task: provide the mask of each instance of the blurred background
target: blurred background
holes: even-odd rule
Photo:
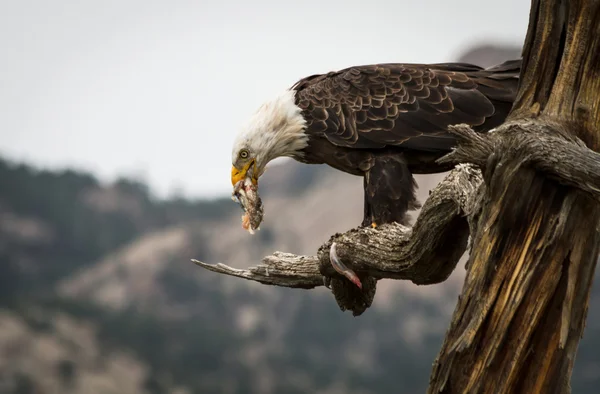
[[[246,268],[276,250],[311,255],[333,233],[357,226],[362,218],[362,180],[325,167],[278,160],[260,180],[266,215],[260,232],[251,237],[240,226],[240,208],[230,200],[230,147],[241,124],[261,103],[304,76],[360,64],[383,62],[433,62],[462,61],[488,66],[519,56],[528,21],[529,1],[482,2],[477,0],[367,1],[195,1],[119,0],[0,1],[0,364],[0,393],[121,393],[410,393],[425,392],[432,363],[440,346],[464,279],[464,264],[442,285],[419,287],[406,282],[380,281],[374,305],[359,318],[340,311],[326,288],[309,291],[274,288],[212,274],[189,263],[190,258]],[[572,384],[574,393],[595,393],[600,382],[600,287],[594,286],[585,335],[578,352]],[[441,176],[418,177],[421,201]]]

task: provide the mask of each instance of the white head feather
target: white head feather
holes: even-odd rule
[[[248,149],[255,159],[258,166],[263,168],[270,161],[276,158],[285,156],[292,157],[302,156],[301,150],[308,145],[308,137],[304,132],[306,122],[301,113],[301,109],[295,104],[295,91],[288,90],[261,106],[242,129],[234,141],[232,152],[232,161],[234,165],[241,149]]]

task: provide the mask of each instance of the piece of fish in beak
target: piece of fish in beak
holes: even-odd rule
[[[242,217],[242,227],[254,235],[254,230],[258,230],[263,219],[264,211],[263,204],[258,192],[258,186],[254,185],[250,177],[248,177],[243,180],[238,182],[234,187],[232,198],[234,201],[239,202],[245,214]]]

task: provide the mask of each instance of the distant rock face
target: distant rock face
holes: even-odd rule
[[[0,370],[4,379],[0,379],[0,393],[63,393],[67,394],[84,393],[116,393],[140,394],[144,393],[143,386],[149,372],[145,363],[127,351],[104,354],[103,347],[96,333],[95,327],[62,314],[54,315],[48,326],[42,331],[33,329],[23,317],[12,312],[0,310]],[[44,311],[37,311],[39,315]]]
[[[458,57],[457,61],[469,63],[481,66],[482,67],[488,67],[499,64],[507,60],[517,59],[521,57],[521,48],[509,45],[503,45],[483,44],[485,45],[474,46]]]

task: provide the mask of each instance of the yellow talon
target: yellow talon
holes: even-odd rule
[[[372,222],[371,226],[373,227],[371,228],[376,228],[377,226],[378,225],[374,222]]]

